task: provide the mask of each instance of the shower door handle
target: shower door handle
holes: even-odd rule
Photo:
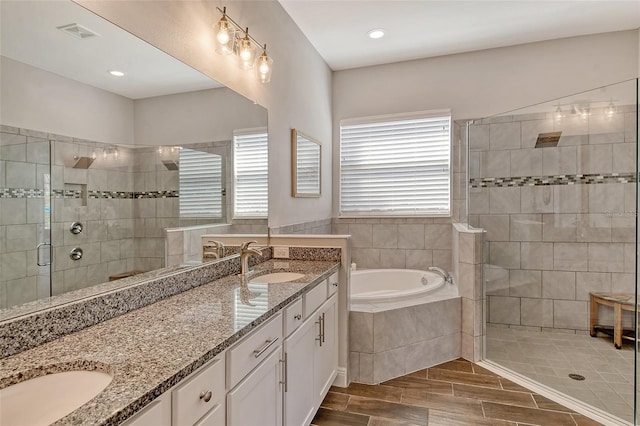
[[[40,266],[47,266],[51,265],[51,243],[44,242],[37,245],[36,249],[37,255],[37,265]],[[40,250],[42,246],[48,246],[49,250],[49,261],[44,263],[41,262],[41,250]]]

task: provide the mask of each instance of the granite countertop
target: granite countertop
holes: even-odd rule
[[[298,272],[306,274],[303,278],[284,283],[241,285],[240,276],[232,275],[198,287],[12,356],[3,359],[0,368],[0,388],[30,378],[52,372],[85,369],[102,370],[114,376],[112,381],[97,397],[54,424],[111,425],[120,423],[238,340],[280,310],[291,301],[307,291],[338,270],[339,262],[329,261],[269,260],[253,267],[249,279],[271,272]],[[242,307],[243,315],[237,319],[235,313],[238,307]]]

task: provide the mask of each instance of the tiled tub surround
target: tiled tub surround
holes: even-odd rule
[[[458,286],[461,302],[461,356],[469,361],[476,362],[480,361],[482,357],[482,343],[484,334],[483,311],[485,300],[482,289],[482,267],[484,231],[477,229],[471,229],[464,224],[455,223],[453,233],[453,277]]]
[[[102,393],[60,421],[61,424],[89,424],[114,425],[122,422],[158,396],[276,313],[289,302],[307,291],[338,270],[339,263],[332,261],[289,261],[286,270],[304,273],[305,277],[295,281],[268,285],[268,302],[264,312],[256,312],[252,322],[245,326],[236,323],[234,313],[242,298],[237,296],[241,286],[239,276],[231,275],[83,330],[4,359],[0,368],[0,386],[6,386],[20,372],[29,377],[42,368],[55,369],[55,365],[83,367],[88,364],[108,365],[113,373],[113,380]],[[272,260],[253,267],[256,275],[283,269],[275,268]]]
[[[548,114],[503,116],[477,122],[470,127],[470,224],[486,230],[485,284],[488,301],[488,323],[539,330],[582,332],[588,330],[589,292],[633,292],[635,265],[635,152],[636,113],[634,107],[620,106],[612,117],[608,117],[599,109],[593,109],[587,119],[570,114],[558,121]],[[557,148],[533,148],[539,132],[563,131]],[[612,322],[611,310],[601,309],[603,321]],[[629,315],[624,322],[632,326],[632,319]]]
[[[240,256],[234,256],[185,270],[171,268],[155,271],[116,281],[102,284],[74,292],[38,301],[2,311],[0,319],[0,357],[9,356],[110,319],[228,275],[240,273]],[[249,266],[271,259],[272,250],[263,250],[262,256],[249,258]]]
[[[375,384],[460,357],[461,350],[460,343],[461,312],[460,297],[452,298],[378,312],[366,312],[350,311],[349,316],[349,333],[350,367],[353,381],[368,384]]]

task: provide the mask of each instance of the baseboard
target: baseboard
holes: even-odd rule
[[[347,369],[343,367],[338,367],[336,376],[334,380],[333,385],[338,387],[345,388],[348,386],[347,373]]]
[[[574,411],[600,423],[607,426],[631,426],[632,424],[605,411],[592,406],[586,403],[533,380],[525,376],[490,361],[485,360],[477,363],[477,364],[489,370],[530,390],[556,402]]]

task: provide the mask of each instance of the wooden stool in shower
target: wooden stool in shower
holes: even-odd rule
[[[622,338],[635,340],[635,336],[627,336],[623,334],[622,317],[622,311],[633,311],[637,309],[634,294],[616,293],[590,293],[590,336],[595,337],[598,331],[608,332],[607,328],[598,325],[598,306],[601,305],[612,307],[614,312],[614,322],[613,331],[614,345],[616,349],[622,348]]]

